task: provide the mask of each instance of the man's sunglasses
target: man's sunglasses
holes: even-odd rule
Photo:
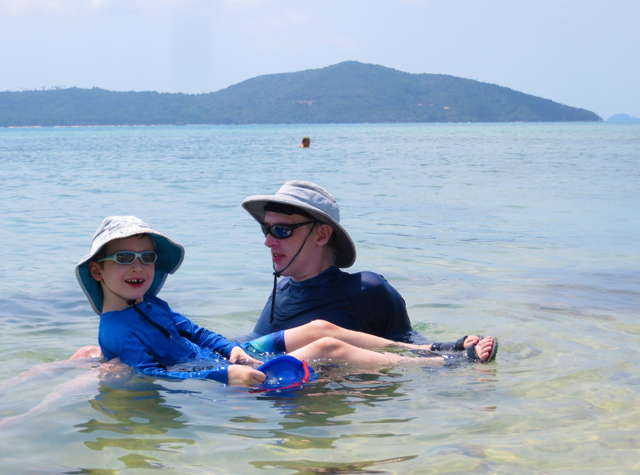
[[[302,226],[309,224],[314,224],[315,226],[316,221],[308,221],[303,223],[291,224],[279,224],[268,226],[262,223],[260,225],[265,237],[269,234],[275,238],[280,240],[288,238],[292,236],[294,230]]]
[[[112,260],[119,264],[125,265],[129,265],[134,263],[137,257],[139,258],[142,264],[152,264],[156,262],[157,256],[156,252],[152,251],[135,252],[131,251],[120,251],[113,254],[100,259],[96,262],[101,262],[109,260]]]

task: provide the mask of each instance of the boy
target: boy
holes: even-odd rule
[[[295,328],[263,336],[242,346],[206,329],[199,327],[183,316],[173,311],[166,302],[156,297],[168,275],[173,273],[181,266],[185,249],[134,216],[113,216],[105,219],[94,235],[90,253],[79,262],[76,268],[76,275],[95,312],[100,315],[99,341],[103,356],[108,359],[119,358],[121,362],[127,364],[148,375],[182,379],[193,378],[213,379],[229,385],[257,385],[265,380],[265,374],[247,365],[261,363],[247,354],[246,350],[257,353],[286,353],[300,360],[331,359],[363,364],[381,364],[419,362],[443,363],[446,357],[438,356],[426,360],[404,357],[397,354],[375,352],[367,349],[394,346],[430,352],[430,345],[414,345],[395,342],[363,333],[351,331],[320,320]],[[487,362],[494,360],[498,342],[488,336],[466,350],[466,354],[472,361]],[[168,367],[188,363],[192,366],[189,371],[183,371]]]

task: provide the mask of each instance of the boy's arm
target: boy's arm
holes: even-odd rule
[[[128,333],[120,338],[117,342],[117,347],[110,350],[120,358],[121,362],[133,367],[138,371],[146,375],[171,379],[211,379],[229,385],[228,369],[228,365],[223,365],[210,369],[199,371],[187,371],[183,372],[175,371],[167,371],[166,366],[156,361],[153,356],[142,342],[134,334]]]
[[[187,318],[177,312],[171,311],[171,315],[178,330],[182,336],[188,339],[202,348],[207,348],[222,355],[229,360],[233,348],[241,346],[238,343],[230,341],[222,336],[203,327],[200,327],[192,322]]]
[[[137,370],[146,375],[171,379],[211,379],[225,384],[229,384],[228,371],[228,365],[224,365],[213,368],[200,371],[186,371],[182,372],[176,371],[167,371],[166,366],[155,361],[155,360],[145,347],[144,352],[137,353],[135,362],[130,363],[125,359],[129,357],[125,352],[124,359],[121,356],[122,361],[132,366]]]
[[[229,378],[228,371],[229,365],[225,365],[209,369],[198,371],[186,371],[182,372],[172,371],[167,371],[166,367],[157,363],[151,357],[150,360],[142,362],[134,366],[135,369],[146,375],[151,376],[172,379],[211,379],[224,384],[229,384]]]

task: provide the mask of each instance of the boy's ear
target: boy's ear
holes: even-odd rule
[[[91,276],[98,282],[102,280],[104,278],[101,274],[101,270],[99,266],[96,262],[92,261],[90,262],[89,263],[89,268]]]

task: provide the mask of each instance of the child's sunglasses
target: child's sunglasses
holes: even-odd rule
[[[269,234],[275,238],[280,240],[288,238],[292,236],[294,230],[304,225],[309,224],[315,224],[317,221],[308,221],[303,223],[291,224],[278,224],[270,226],[262,223],[260,225],[265,237]]]
[[[131,251],[120,251],[113,254],[100,259],[96,262],[101,262],[109,260],[112,260],[119,264],[125,265],[129,265],[134,263],[137,257],[139,258],[142,264],[152,264],[156,262],[157,256],[156,252],[152,251],[135,252]]]

